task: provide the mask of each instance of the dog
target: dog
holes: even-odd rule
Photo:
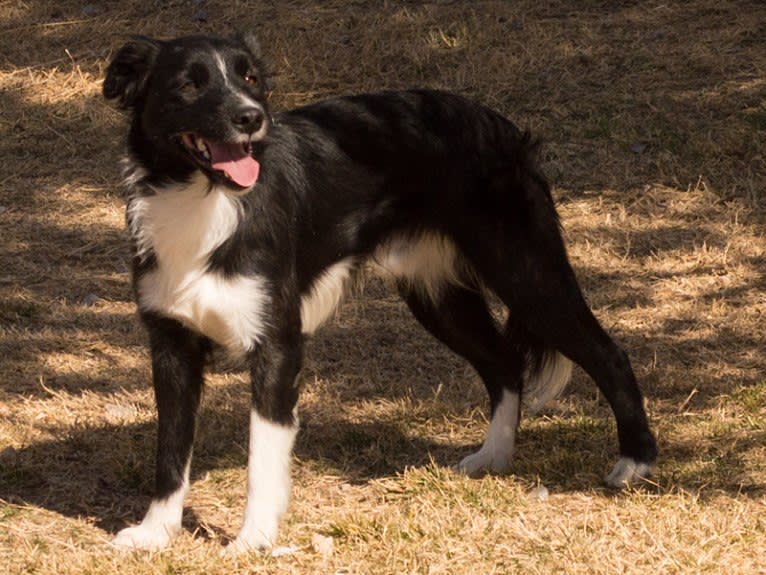
[[[139,36],[120,48],[106,70],[102,94],[130,113],[125,178],[127,193],[126,219],[132,246],[132,281],[139,314],[148,333],[158,418],[155,495],[141,523],[118,532],[115,545],[147,549],[162,549],[181,529],[183,500],[187,491],[195,423],[206,361],[215,345],[245,360],[252,386],[246,504],[241,530],[229,548],[236,552],[272,548],[289,499],[291,453],[298,429],[298,378],[305,340],[334,313],[351,278],[370,260],[394,276],[400,294],[424,328],[471,364],[487,387],[492,415],[482,447],[458,463],[457,469],[470,475],[509,469],[523,397],[535,410],[562,390],[576,362],[590,375],[608,401],[616,419],[620,457],[605,482],[618,488],[639,481],[651,473],[658,452],[629,359],[600,326],[587,305],[569,263],[549,185],[535,163],[537,143],[500,114],[449,92],[415,90],[340,97],[271,115],[267,98],[272,78],[256,38],[247,34],[229,38],[194,36],[162,41]],[[500,324],[489,311],[486,295],[493,294],[508,308],[508,318]]]

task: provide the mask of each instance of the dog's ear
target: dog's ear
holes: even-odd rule
[[[121,108],[131,108],[144,92],[148,78],[156,57],[160,50],[160,43],[150,38],[138,36],[123,46],[108,66],[102,88],[104,97],[108,99],[118,99]]]
[[[240,42],[250,53],[257,62],[259,67],[265,91],[268,92],[274,89],[274,75],[271,63],[268,59],[264,57],[262,51],[260,43],[255,35],[251,32],[243,32],[241,31],[236,34],[236,40]]]
[[[239,31],[236,36],[236,37],[247,49],[256,60],[261,60],[263,56],[260,43],[255,35],[251,32],[245,32]]]

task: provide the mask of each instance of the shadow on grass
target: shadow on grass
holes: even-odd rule
[[[113,302],[129,301],[128,278],[118,262],[125,244],[121,231],[96,222],[54,223],[53,210],[78,208],[59,199],[70,189],[92,187],[95,200],[110,196],[119,178],[117,164],[124,132],[99,96],[81,96],[57,102],[54,87],[46,104],[31,90],[3,91],[1,154],[5,167],[0,194],[4,209],[0,226],[17,234],[0,242],[0,288],[10,285],[1,302],[3,393],[36,399],[46,392],[30,387],[16,374],[31,365],[43,365],[49,353],[67,348],[70,353],[96,353],[72,338],[72,328],[91,332],[89,338],[129,352],[145,340],[136,322],[118,314],[70,305],[89,293],[95,280]],[[154,424],[52,427],[52,439],[0,453],[0,499],[33,504],[68,516],[91,517],[110,533],[142,516],[152,489]],[[25,73],[24,67],[76,74],[78,67],[97,76],[110,50],[133,31],[166,36],[209,29],[193,20],[194,6],[146,7],[137,2],[98,6],[104,12],[83,16],[83,2],[31,3],[24,15],[4,21],[0,55],[3,70]],[[346,401],[407,395],[428,400],[436,386],[411,384],[415,377],[454,386],[473,376],[462,363],[420,330],[393,331],[385,319],[392,306],[370,307],[350,328],[331,327],[315,341],[308,370],[322,378],[345,383],[332,389]],[[400,424],[378,419],[354,425],[340,414],[327,420],[307,417],[295,452],[299,461],[325,467],[355,483],[402,472],[407,466],[452,465],[475,449],[476,445],[451,445],[417,436]],[[650,337],[643,331],[623,329],[615,335],[632,355],[647,363],[658,349],[671,369],[685,374],[672,383],[665,382],[668,369],[660,368],[648,377],[650,395],[680,402],[703,381],[706,407],[731,384],[728,377],[707,372],[722,355],[735,366],[763,353],[764,335],[723,326],[708,336],[678,338],[697,329],[696,319],[665,318]],[[522,430],[513,472],[521,481],[540,482],[556,491],[596,489],[616,456],[616,440],[610,416],[593,421],[561,421]],[[661,447],[660,493],[677,488],[757,496],[765,487],[742,483],[748,453],[764,444],[763,434],[722,433],[706,446],[673,438]],[[292,23],[265,31],[268,39],[278,42],[274,53],[295,67],[285,85],[308,98],[350,90],[337,77],[349,61],[361,65],[358,53],[365,35],[351,29],[341,52],[327,46],[328,28],[312,25],[302,30]],[[454,89],[483,98],[491,96],[481,85],[473,86],[450,76],[453,60],[469,61],[460,52],[438,49],[429,70],[418,70],[406,43],[397,46],[394,56],[383,54],[390,69],[347,67],[375,88],[413,80],[442,85],[454,81]],[[218,468],[245,467],[246,417],[205,409],[193,476]],[[583,123],[573,116],[566,83],[555,79],[530,93],[509,88],[505,109],[539,105],[537,122],[549,122],[549,134],[562,139],[582,131]],[[50,390],[72,393],[88,390],[103,395],[150,385],[121,367],[93,376],[86,365],[78,373],[58,374],[51,368],[39,369]],[[583,283],[601,305],[627,309],[652,302],[649,282],[629,294],[623,288],[631,279],[629,272],[594,267],[580,270]],[[631,229],[632,259],[703,240],[725,247],[726,235],[697,228],[697,222],[642,232]],[[610,181],[581,137],[567,144],[558,167],[574,188],[607,186]],[[766,259],[757,256],[746,263],[760,274],[752,285],[710,290],[700,296],[706,302],[725,299],[747,305],[746,290],[766,290]],[[715,106],[689,107],[686,125],[670,124],[690,134],[706,133],[705,116],[728,117]],[[526,19],[558,19],[555,28],[564,28],[574,15],[565,1],[561,6],[537,8]],[[225,29],[231,21],[247,22],[252,7],[240,4],[233,18],[222,3],[210,3],[209,11]],[[647,90],[651,77],[627,77],[649,95],[653,108],[674,96]],[[616,58],[632,55],[637,43],[602,42]],[[649,163],[635,178],[654,183],[668,176]],[[620,243],[623,231],[595,226],[588,233]],[[587,52],[571,57],[579,62],[578,82],[593,72]],[[714,154],[693,158],[703,165],[730,154],[717,145]],[[508,81],[508,86],[535,83],[536,70]],[[670,166],[694,165],[680,148]],[[591,95],[609,99],[613,91],[596,84]],[[605,3],[590,2],[587,8],[601,18]],[[722,89],[719,97],[737,107],[741,101]],[[398,8],[385,8],[378,24],[383,25]],[[658,136],[645,156],[668,143]],[[420,43],[428,30],[421,29],[408,38]],[[641,116],[639,107],[625,110],[624,118]],[[283,47],[300,33],[304,45]],[[561,101],[551,91],[555,83],[564,87]],[[592,102],[577,98],[579,108],[594,108]],[[192,513],[186,514],[187,527],[199,524]],[[708,88],[708,74],[699,74],[700,86]],[[686,21],[690,12],[679,4],[677,11]],[[752,93],[754,110],[763,90]],[[594,144],[611,143],[606,132]],[[341,22],[332,11],[324,22]],[[370,9],[355,2],[357,15]],[[723,178],[722,189],[731,188],[731,178]],[[532,68],[549,68],[543,59]],[[690,43],[689,35],[680,35],[682,44]],[[116,277],[99,277],[105,270]],[[354,385],[367,382],[363,392]],[[623,75],[617,67],[614,80]]]
[[[142,518],[152,493],[155,428],[154,422],[128,425],[81,426],[59,431],[61,437],[0,453],[0,499],[13,504],[32,504],[69,517],[92,518],[96,525],[110,533]],[[299,435],[295,451],[298,466],[305,465],[361,485],[370,480],[400,473],[409,468],[435,464],[450,467],[479,446],[446,443],[413,434],[405,425],[381,419],[354,424],[341,418],[320,421],[309,413]],[[549,421],[532,420],[521,429],[511,475],[526,484],[541,483],[554,493],[601,490],[602,479],[616,459],[616,436],[611,418],[578,418]],[[644,488],[662,495],[685,489],[703,498],[724,492],[732,496],[763,497],[766,486],[746,482],[746,459],[750,451],[759,449],[765,438],[763,433],[744,436],[723,431],[704,447],[698,443],[674,441],[661,447],[661,465],[657,485]],[[228,412],[207,408],[202,413],[192,472],[192,482],[209,471],[242,468],[242,494],[245,479],[247,432],[246,414],[237,417]],[[192,510],[187,510],[184,521],[186,528],[203,532],[203,537],[226,538],[221,529],[205,525],[203,530]],[[603,488],[604,497],[614,493]],[[301,498],[296,485],[295,498]]]

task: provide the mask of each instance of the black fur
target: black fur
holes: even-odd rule
[[[621,455],[650,465],[657,453],[628,357],[603,331],[585,303],[568,260],[549,186],[534,163],[536,144],[500,114],[452,94],[427,89],[341,97],[270,116],[265,97],[267,82],[259,47],[253,38],[234,40],[194,37],[165,42],[140,38],[121,49],[107,71],[103,94],[132,111],[128,149],[133,162],[141,168],[132,181],[131,198],[163,193],[163,187],[190,180],[200,169],[178,143],[178,134],[190,130],[209,138],[224,138],[232,120],[232,90],[249,95],[261,105],[268,127],[264,136],[250,144],[261,169],[256,185],[237,200],[242,207],[236,229],[208,256],[207,269],[229,278],[258,276],[267,279],[270,305],[263,332],[247,355],[251,373],[254,408],[267,419],[283,425],[293,424],[302,354],[301,305],[322,273],[341,260],[359,266],[390,238],[408,238],[414,243],[426,233],[445,238],[456,248],[459,282],[447,281],[438,297],[430,297],[416,281],[400,280],[400,291],[417,318],[429,331],[472,364],[485,382],[494,411],[504,389],[520,391],[526,373],[540,372],[548,355],[560,352],[583,367],[606,397],[616,417]],[[204,360],[212,341],[176,319],[140,308],[150,336],[160,426],[156,497],[161,498],[177,489],[192,442],[194,413],[199,400]],[[233,68],[232,79],[252,73],[263,76],[257,86],[227,84],[215,74],[214,50]],[[507,325],[498,328],[488,310],[481,290],[492,290],[511,310]],[[133,276],[136,285],[159,265],[151,250],[141,255],[137,246]],[[222,174],[205,172],[213,185],[242,191]]]

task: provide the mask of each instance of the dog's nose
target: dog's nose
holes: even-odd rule
[[[264,119],[263,111],[259,108],[254,106],[249,106],[237,110],[233,116],[232,120],[235,126],[244,133],[252,134],[260,129],[263,123]]]

